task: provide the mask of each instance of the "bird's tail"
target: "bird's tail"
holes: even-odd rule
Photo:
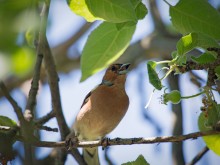
[[[83,148],[83,157],[85,161],[88,165],[100,165],[98,154],[98,149],[97,147],[95,148]]]

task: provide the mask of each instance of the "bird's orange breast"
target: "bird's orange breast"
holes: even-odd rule
[[[119,86],[115,85],[109,86],[101,85],[95,89],[92,93],[87,103],[83,106],[80,112],[77,116],[76,124],[75,128],[78,133],[79,131],[83,139],[88,140],[94,140],[103,137],[114,129],[119,123],[124,116],[128,108],[129,102],[129,100],[124,88],[120,88]]]

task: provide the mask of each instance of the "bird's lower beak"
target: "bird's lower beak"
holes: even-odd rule
[[[119,72],[120,76],[122,74],[126,74],[128,71],[128,69],[130,65],[130,63],[125,63],[127,64],[124,64],[120,67]]]

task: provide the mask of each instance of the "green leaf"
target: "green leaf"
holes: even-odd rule
[[[158,74],[157,74],[155,69],[156,65],[154,61],[149,61],[147,64],[148,74],[150,83],[158,90],[161,90],[163,86],[162,85],[161,81],[158,76]]]
[[[177,43],[177,51],[179,55],[181,55],[185,54],[195,48],[201,48],[206,49],[210,47],[219,47],[219,45],[216,40],[215,40],[209,36],[201,33],[196,33],[194,32],[182,37]]]
[[[37,2],[38,1],[22,0],[17,1],[11,0],[2,0],[0,3],[0,18],[1,22],[0,29],[0,48],[1,52],[7,53],[10,54],[12,49],[16,49],[19,40],[19,44],[21,44],[22,40],[22,33],[29,27],[35,27],[39,25],[38,18],[39,13],[36,13],[35,6]]]
[[[130,0],[85,0],[86,4],[87,4],[88,8],[93,15],[97,17],[101,18],[108,22],[116,23],[120,23],[125,22],[132,21],[136,22],[137,20],[137,19],[134,8]]]
[[[5,126],[12,127],[17,126],[17,123],[13,120],[5,116],[0,116],[0,126]]]
[[[116,26],[116,25],[112,23],[104,22],[97,28],[91,33],[86,43],[82,53],[81,62],[81,68],[82,74],[81,81],[83,81],[93,74],[103,69],[112,63],[119,58],[128,46],[135,30],[136,26],[123,26],[119,31]]]
[[[13,144],[16,140],[15,138],[17,131],[5,130],[0,130],[0,153],[1,157],[6,157],[11,160],[12,160],[12,157],[14,160],[14,156],[11,157],[11,155],[14,155],[13,148],[12,149]],[[0,126],[4,126],[13,127],[17,126],[16,122],[13,120],[5,116],[0,116]]]
[[[135,10],[136,15],[138,19],[143,19],[146,15],[148,12],[147,8],[146,7],[141,1],[142,0],[131,0],[131,2]]]
[[[218,155],[220,155],[220,149],[219,151],[220,145],[220,135],[211,135],[209,136],[204,136],[203,139],[204,141],[208,147],[210,149],[215,153]],[[211,127],[207,125],[208,120],[207,117],[206,117],[204,112],[202,112],[199,117],[198,122],[198,124],[200,131],[207,131],[212,129]]]
[[[178,57],[178,55],[177,51],[173,51],[171,54],[172,60],[176,60]]]
[[[72,11],[76,14],[85,18],[88,22],[92,22],[96,20],[102,20],[102,19],[93,15],[88,8],[86,3],[85,0],[67,0],[69,6]]]
[[[123,165],[150,165],[145,159],[143,156],[144,155],[139,155],[137,159],[134,161],[121,164]]]
[[[192,61],[193,61],[199,64],[205,64],[214,62],[216,59],[213,55],[208,52],[206,52],[204,53],[198,57],[192,56],[191,57]]]
[[[208,35],[211,36],[216,39],[220,39],[220,15],[218,11],[209,4],[207,0],[181,0],[175,5],[177,6],[170,6],[170,14],[172,23],[177,30],[181,33],[185,35],[185,34],[193,32],[200,32]]]
[[[176,64],[180,66],[185,65],[187,60],[187,56],[185,55],[181,55],[183,56],[179,56],[176,62]]]
[[[219,80],[220,78],[220,66],[218,66],[215,68],[215,72]]]

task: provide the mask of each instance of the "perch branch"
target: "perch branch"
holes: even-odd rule
[[[76,144],[74,144],[73,148],[80,147],[96,147],[100,146],[104,147],[116,145],[124,145],[143,144],[153,144],[157,143],[174,142],[181,142],[185,140],[192,139],[194,140],[195,139],[199,137],[213,135],[219,134],[220,132],[215,130],[209,130],[211,131],[196,132],[184,135],[170,136],[155,137],[149,138],[142,138],[144,137],[136,138],[118,138],[102,140],[92,141],[85,141],[79,142]],[[40,141],[37,141],[33,142],[29,142],[34,146],[38,147],[42,147],[55,148],[60,147],[64,148],[66,146],[65,141],[58,142]],[[21,141],[22,141],[22,139],[18,139]]]

